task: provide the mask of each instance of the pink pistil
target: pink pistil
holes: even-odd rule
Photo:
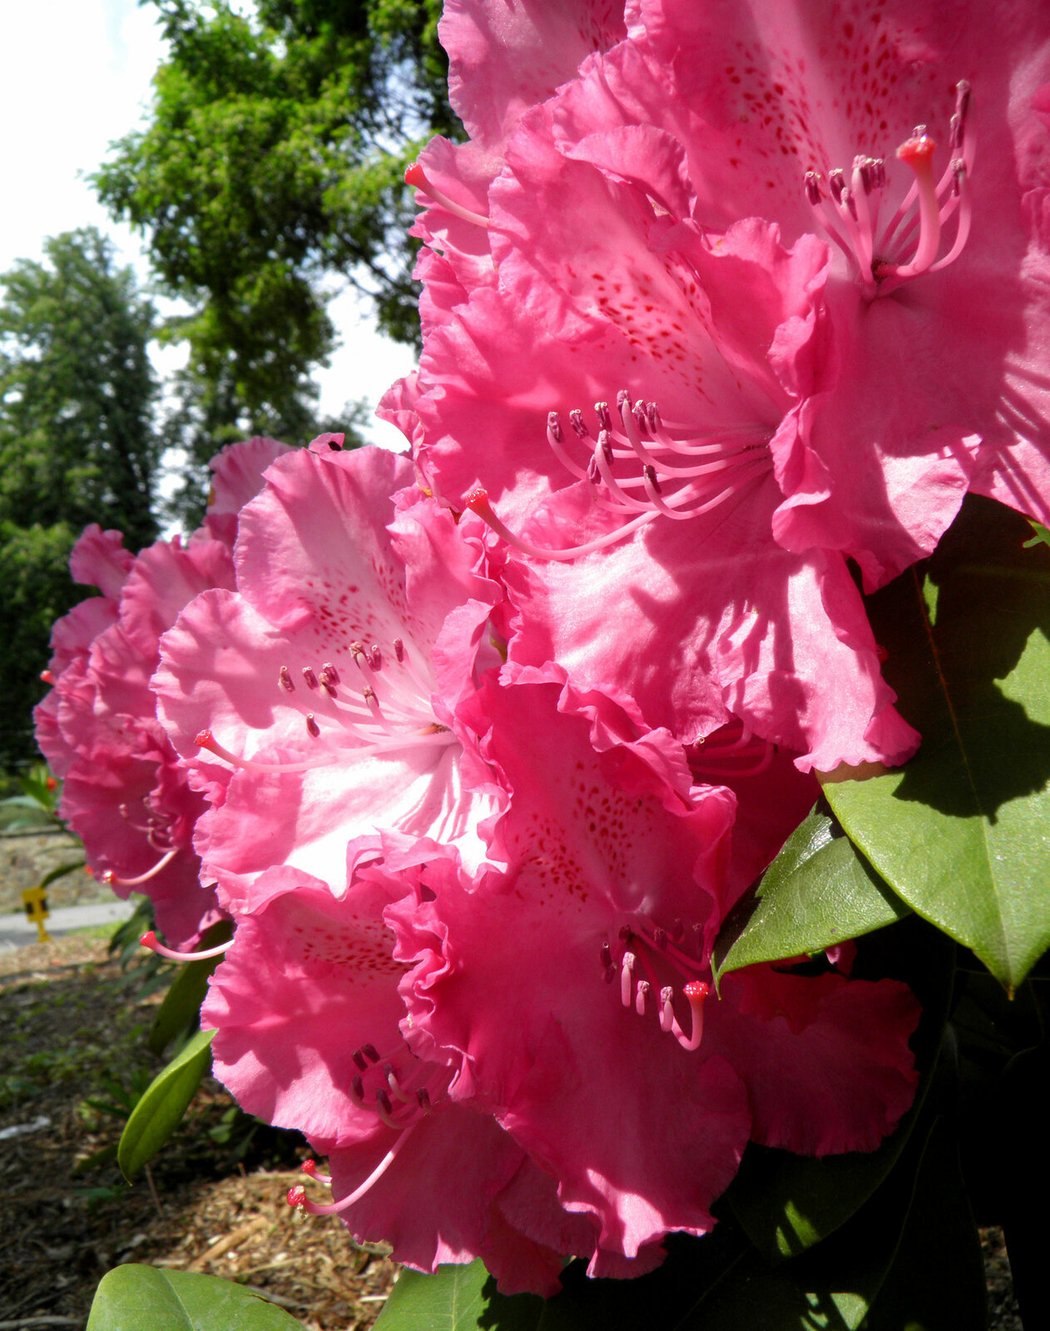
[[[104,870],[99,879],[108,886],[125,887],[134,887],[150,881],[166,867],[179,852],[179,847],[172,847],[149,869],[135,877],[120,877],[111,870]]]
[[[465,501],[467,506],[487,523],[493,531],[514,548],[534,558],[544,561],[571,561],[590,553],[616,544],[631,532],[645,525],[658,515],[653,511],[645,512],[623,526],[604,536],[578,546],[560,550],[538,546],[514,534],[498,517],[492,507],[485,490],[479,486],[468,494]]]
[[[711,784],[722,784],[724,780],[756,776],[769,768],[777,747],[768,741],[753,736],[748,728],[735,718],[709,736],[696,742],[690,752],[690,760],[694,773],[703,773],[704,782]]]
[[[319,1170],[318,1163],[310,1157],[302,1162],[301,1167],[302,1172],[319,1183],[326,1186],[331,1186],[332,1180],[330,1175]]]
[[[404,1130],[377,1166],[358,1188],[340,1201],[325,1205],[314,1203],[308,1199],[303,1185],[296,1185],[289,1189],[287,1195],[287,1203],[294,1208],[317,1215],[324,1214],[337,1214],[347,1209],[363,1197],[383,1175],[411,1137],[416,1125],[414,1124]]]
[[[920,231],[919,244],[912,262],[902,265],[880,265],[880,274],[893,275],[899,278],[916,276],[926,271],[932,264],[939,248],[941,235],[940,210],[933,173],[933,153],[936,145],[923,126],[918,133],[898,147],[896,156],[914,171],[920,211]]]
[[[674,1035],[681,1047],[688,1051],[694,1051],[700,1047],[703,1034],[703,1005],[710,991],[709,985],[701,981],[692,981],[684,986],[683,991],[689,1005],[691,1018],[690,1031],[687,1036],[679,1023],[673,1009],[673,988],[665,987],[661,992],[662,1007],[660,1017],[661,1029]]]
[[[672,1035],[683,1049],[694,1052],[701,1045],[703,1032],[703,1005],[710,991],[710,985],[694,977],[701,964],[681,950],[662,928],[652,929],[651,935],[634,924],[620,929],[620,940],[631,945],[631,950],[624,950],[619,967],[621,1005],[642,1017],[647,1014],[654,991],[659,995],[656,1011],[660,1030]],[[675,986],[658,980],[658,969],[666,970],[668,966],[682,976],[693,975],[680,989],[690,1009],[689,1030],[685,1030],[679,1022],[674,1008]],[[603,942],[601,950],[602,967],[606,979],[614,978],[615,969],[608,944]],[[651,959],[646,949],[636,947],[640,942],[655,950]],[[639,969],[643,969],[649,978],[636,978]]]
[[[856,157],[847,183],[845,173],[837,168],[823,177],[816,170],[804,173],[805,194],[823,231],[856,267],[860,282],[869,296],[889,294],[906,280],[946,268],[962,253],[969,236],[972,212],[969,184],[975,144],[968,120],[971,100],[969,84],[963,79],[956,86],[956,107],[950,123],[949,149],[952,154],[939,180],[935,180],[933,164],[935,142],[922,125],[896,150],[896,157],[912,171],[913,180],[892,217],[877,236],[879,203],[888,181],[882,158]],[[958,212],[953,243],[939,258],[947,222]],[[919,237],[910,258],[905,256],[916,229]]]
[[[210,730],[201,730],[194,739],[198,747],[206,750],[237,768],[266,772],[297,772],[311,770],[322,764],[314,760],[292,763],[270,763],[238,757],[216,740]],[[307,730],[316,737],[320,732],[312,713],[308,713],[306,717]]]
[[[162,957],[179,962],[190,962],[210,959],[224,954],[232,944],[232,939],[209,949],[202,949],[195,952],[182,952],[171,949],[159,942],[154,931],[150,930],[144,933],[140,938],[140,944]]]
[[[416,162],[407,168],[404,179],[406,183],[435,201],[455,216],[471,224],[487,229],[491,226],[489,219],[459,204],[433,184],[427,176],[420,163]]]

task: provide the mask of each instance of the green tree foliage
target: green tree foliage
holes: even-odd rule
[[[47,664],[50,624],[84,594],[73,586],[66,565],[75,536],[90,521],[122,529],[131,548],[154,540],[157,528],[151,511],[159,445],[152,418],[157,388],[147,352],[154,320],[151,307],[138,293],[131,270],[115,267],[111,247],[98,232],[86,228],[46,240],[44,262],[22,260],[0,278],[0,626],[4,646],[6,705],[0,728],[0,765],[25,760],[33,754],[30,711],[43,691],[38,672]]]
[[[403,183],[403,171],[432,132],[451,132],[454,122],[446,96],[447,66],[435,36],[441,0],[259,0],[250,17],[234,11],[226,1],[155,0],[170,55],[155,77],[155,101],[146,127],[123,138],[93,180],[105,205],[145,234],[151,260],[168,293],[189,302],[192,312],[170,323],[169,335],[189,341],[189,363],[181,379],[183,445],[201,460],[227,430],[271,433],[287,439],[310,437],[314,416],[308,376],[333,348],[334,332],[326,311],[333,275],[343,275],[375,298],[381,327],[393,337],[412,342],[418,333],[409,241],[412,205]]]
[[[0,279],[0,516],[23,525],[29,520],[49,525],[64,521],[73,531],[94,520],[121,527],[130,545],[145,544],[157,534],[151,508],[158,453],[152,417],[156,385],[147,350],[153,326],[152,306],[139,296],[131,269],[114,267],[112,247],[96,230],[82,229],[46,240],[44,263],[22,259]]]

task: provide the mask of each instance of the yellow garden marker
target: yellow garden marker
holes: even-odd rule
[[[52,941],[46,930],[45,921],[49,913],[46,891],[42,885],[22,890],[22,897],[26,914],[30,921],[36,924],[38,931],[38,942]]]

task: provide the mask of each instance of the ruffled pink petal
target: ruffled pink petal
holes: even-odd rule
[[[852,1151],[871,1151],[893,1130],[913,1101],[917,1075],[908,1041],[918,1022],[920,1008],[912,992],[899,982],[848,980],[837,974],[801,977],[761,967],[725,977],[718,1010],[710,1015],[709,1046],[729,1057],[748,1085],[754,1119],[753,1138],[763,1144],[815,1156]]]
[[[274,869],[262,880],[238,920],[234,942],[213,976],[202,1014],[203,1026],[217,1030],[212,1049],[216,1073],[246,1109],[279,1126],[290,1127],[332,1142],[387,1140],[392,1134],[373,1110],[354,1102],[354,1078],[362,1072],[353,1054],[369,1044],[403,1067],[417,1063],[405,1049],[397,1028],[401,1009],[396,987],[405,968],[391,958],[393,940],[380,915],[386,899],[372,883],[361,883],[343,901],[337,901],[325,884],[291,869]]]
[[[448,0],[439,27],[439,37],[450,58],[449,99],[473,138],[485,143],[497,143],[507,135],[524,110],[548,97],[560,84],[573,77],[580,62],[594,50],[607,48],[624,35],[623,8],[612,0],[576,0],[555,6],[530,0],[525,3],[509,3],[505,0],[487,0],[483,3]]]
[[[237,514],[262,487],[265,470],[275,459],[290,450],[289,445],[265,436],[255,436],[250,439],[225,446],[209,463],[213,478],[204,527],[210,536],[232,547],[237,533]]]

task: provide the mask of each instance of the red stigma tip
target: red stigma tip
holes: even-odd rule
[[[143,946],[153,950],[157,942],[155,931],[149,930],[141,934],[139,942]]]
[[[417,160],[406,169],[404,177],[406,184],[421,190],[426,189],[426,179],[424,171],[420,163]]]
[[[46,788],[50,791],[56,790],[58,784],[56,778],[49,775],[46,779]]]
[[[53,673],[48,669],[46,669],[41,672],[39,677],[41,681],[49,685],[54,684],[54,678]]]
[[[710,992],[710,986],[702,981],[695,980],[687,983],[684,987],[684,994],[689,999],[706,999]]]
[[[108,886],[112,886],[115,880],[116,876],[113,870],[108,869],[99,874],[99,881]]]
[[[479,486],[471,490],[465,497],[465,503],[466,507],[482,516],[491,511],[487,492],[484,488]]]
[[[309,1176],[313,1176],[316,1173],[318,1166],[316,1161],[308,1158],[301,1163],[301,1171]]]
[[[200,748],[210,748],[214,741],[213,733],[208,729],[202,729],[195,737],[195,744]]]
[[[932,158],[936,145],[934,141],[930,136],[923,134],[908,139],[896,149],[896,156],[901,160],[913,166],[929,162]]]
[[[306,1201],[306,1195],[305,1188],[301,1185],[295,1185],[288,1190],[286,1198],[288,1205],[294,1208],[298,1208],[304,1206]]]

